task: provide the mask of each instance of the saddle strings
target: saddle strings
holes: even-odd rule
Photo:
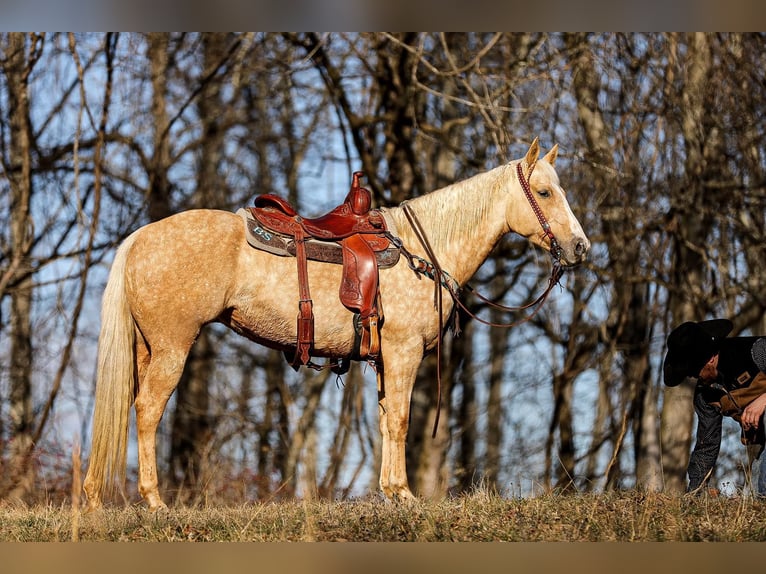
[[[437,310],[439,325],[437,340],[437,401],[435,419],[431,438],[435,438],[441,411],[441,351],[444,327],[442,310],[443,310],[442,292],[441,287],[444,281],[444,273],[433,251],[420,222],[406,201],[402,206],[404,213],[431,263],[434,283],[434,305]],[[407,256],[410,267],[414,269],[412,262],[413,256],[403,246],[399,240],[399,249]],[[447,287],[453,299],[456,299],[451,287]]]

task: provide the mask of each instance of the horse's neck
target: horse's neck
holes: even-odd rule
[[[505,215],[506,202],[500,196],[504,182],[503,171],[506,165],[435,191],[407,202],[422,227],[441,267],[462,284],[468,281],[486,259],[492,249],[508,230]],[[403,206],[390,210],[395,218],[398,232],[407,249],[429,260],[403,210]]]

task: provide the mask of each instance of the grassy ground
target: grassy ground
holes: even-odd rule
[[[166,512],[150,513],[143,506],[115,507],[88,514],[74,513],[69,505],[26,508],[8,506],[0,507],[0,541],[204,541],[364,541],[368,542],[503,541],[731,541],[766,541],[766,522],[762,518],[766,504],[749,498],[708,497],[694,498],[630,491],[618,493],[557,496],[549,495],[528,499],[509,499],[483,492],[432,502],[420,501],[410,505],[393,504],[378,499],[343,502],[305,501],[244,504],[237,507],[173,508]]]

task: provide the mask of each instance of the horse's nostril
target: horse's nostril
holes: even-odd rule
[[[577,256],[582,256],[586,253],[588,248],[585,242],[580,240],[576,243],[574,251]]]

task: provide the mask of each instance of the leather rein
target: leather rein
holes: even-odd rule
[[[460,307],[468,316],[486,325],[493,327],[510,328],[530,321],[540,309],[555,285],[559,283],[564,271],[560,263],[560,258],[563,251],[531,190],[529,182],[523,175],[522,162],[518,162],[516,169],[519,182],[532,209],[550,243],[550,251],[553,261],[552,271],[545,291],[533,301],[521,306],[514,307],[502,305],[486,298],[469,285],[464,288],[473,293],[478,299],[494,308],[508,313],[536,307],[531,314],[519,320],[508,323],[496,323],[483,319],[470,311],[460,299],[461,287],[440,265],[419,220],[406,202],[402,204],[403,211],[418,240],[430,262],[409,252],[402,244],[399,239],[388,233],[388,237],[407,259],[409,267],[415,272],[426,276],[434,281],[434,307],[438,310],[439,326],[437,342],[437,406],[432,437],[435,437],[441,410],[441,350],[444,329],[442,291],[441,287],[445,287],[456,305]],[[457,314],[455,314],[453,328],[457,335],[459,329]]]

